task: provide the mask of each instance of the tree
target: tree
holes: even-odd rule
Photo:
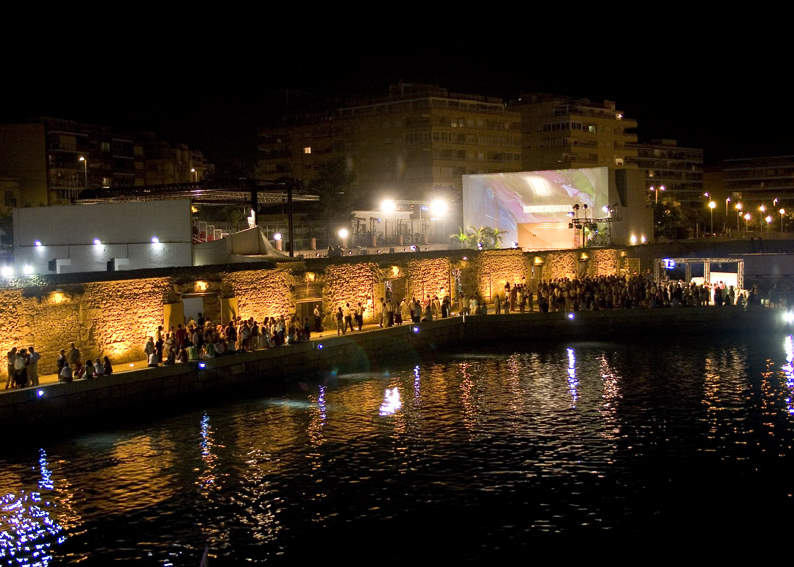
[[[318,195],[326,222],[326,232],[327,242],[331,244],[331,236],[334,232],[335,224],[340,223],[348,224],[354,203],[354,193],[353,189],[354,177],[344,158],[323,163],[318,169],[316,174],[308,185],[309,191]]]
[[[459,232],[450,235],[450,239],[456,240],[458,244],[459,248],[465,248],[469,240],[469,235],[464,231],[462,227],[459,227]]]

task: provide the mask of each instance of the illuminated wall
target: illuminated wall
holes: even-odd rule
[[[609,276],[618,274],[619,266],[619,251],[616,249],[599,249],[588,253],[590,257],[588,268],[588,275],[597,276]]]
[[[373,294],[377,292],[377,287],[381,280],[381,272],[377,264],[372,262],[367,263],[330,265],[325,268],[324,305],[324,311],[328,319],[332,321],[337,308],[341,306],[344,312],[346,302],[350,304],[352,310],[360,301],[366,309],[365,316],[365,321],[372,320],[373,315],[372,302]]]
[[[295,303],[290,288],[294,283],[294,278],[285,268],[275,270],[259,270],[243,271],[226,273],[223,278],[224,285],[229,287],[237,299],[238,314],[245,319],[252,317],[258,321],[262,321],[264,317],[269,317],[282,315],[289,316],[295,312]]]
[[[508,282],[512,285],[518,283],[526,283],[528,275],[527,257],[519,250],[511,249],[509,250],[493,250],[483,252],[476,261],[476,269],[478,273],[478,292],[482,298],[491,301],[497,293],[504,294],[504,286]]]
[[[578,269],[578,252],[574,251],[568,252],[550,252],[546,254],[543,270],[543,280],[552,280],[562,278],[566,278],[573,279],[577,277]]]
[[[420,299],[429,294],[432,297],[437,295],[441,299],[444,295],[449,293],[450,285],[450,262],[448,258],[410,260],[406,268],[406,297]]]

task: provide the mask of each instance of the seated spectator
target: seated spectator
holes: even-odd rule
[[[69,366],[68,361],[64,361],[64,362],[58,375],[59,382],[65,383],[73,381],[73,372],[71,367]]]
[[[153,367],[155,368],[159,366],[158,359],[156,352],[152,351],[148,356],[148,367]]]
[[[112,374],[113,373],[113,369],[109,359],[106,355],[104,358],[104,375],[108,376]]]

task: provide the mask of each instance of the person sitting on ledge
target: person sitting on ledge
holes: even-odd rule
[[[94,368],[92,360],[88,359],[85,363],[84,367],[84,372],[82,376],[85,380],[91,379],[95,377],[94,372]]]
[[[96,358],[94,362],[94,374],[97,378],[104,375],[104,367],[100,358]]]
[[[103,360],[104,360],[104,375],[108,376],[112,374],[113,370],[109,359],[106,355]]]
[[[69,364],[68,361],[64,361],[64,363],[58,375],[58,381],[62,383],[67,383],[73,381],[73,373],[72,369]]]
[[[158,367],[158,358],[156,352],[151,352],[148,356],[148,367],[154,367],[154,368]]]

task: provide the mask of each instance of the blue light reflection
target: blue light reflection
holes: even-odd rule
[[[579,383],[576,374],[575,364],[576,364],[575,352],[573,348],[567,348],[568,361],[567,378],[569,392],[572,398],[571,407],[575,409],[578,398],[578,387]]]

